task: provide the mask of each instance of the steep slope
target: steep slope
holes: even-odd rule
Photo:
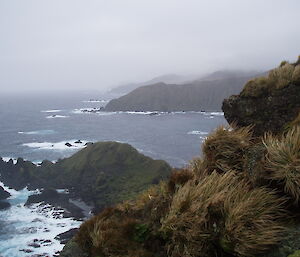
[[[205,110],[216,111],[221,110],[221,106],[223,99],[239,92],[246,81],[250,80],[250,77],[235,77],[224,78],[220,79],[197,81],[187,84],[179,85],[160,83],[153,85],[146,86],[138,88],[128,94],[117,99],[111,100],[106,106],[104,110],[107,111],[166,111],[164,112],[173,111],[198,111]]]
[[[28,185],[33,188],[47,187],[60,188],[69,188],[74,193],[86,201],[94,204],[98,209],[132,197],[143,190],[151,184],[155,184],[161,179],[166,178],[169,174],[171,168],[166,162],[158,160],[154,160],[141,154],[130,145],[113,142],[100,142],[89,145],[69,158],[61,160],[54,164],[45,160],[39,168],[31,163],[19,159],[16,165],[10,163],[0,162],[1,177],[4,183],[15,188],[21,188]]]
[[[149,189],[135,199],[106,209],[83,224],[74,239],[65,246],[61,256],[117,257],[121,256],[130,257],[176,257],[180,256],[201,257],[299,257],[300,229],[300,114],[294,119],[289,113],[300,112],[296,101],[288,101],[294,95],[286,95],[288,104],[282,115],[288,116],[287,123],[279,129],[275,126],[266,127],[265,136],[256,132],[255,127],[265,120],[253,106],[258,119],[246,127],[240,124],[226,127],[219,127],[207,137],[203,144],[203,156],[192,161],[189,167],[172,173],[169,179]],[[238,99],[243,95],[251,95],[255,101],[258,88],[260,101],[267,101],[274,96],[272,91],[276,90],[276,95],[286,94],[285,89],[292,87],[299,87],[300,73],[300,58],[299,62],[274,69],[269,76],[267,84],[254,83],[258,87],[252,88],[253,83],[247,84]],[[272,106],[267,112],[276,111],[276,107]],[[277,119],[277,115],[265,119]],[[225,108],[225,117],[229,114]],[[228,109],[232,114],[235,109]],[[284,70],[289,69],[288,76]]]

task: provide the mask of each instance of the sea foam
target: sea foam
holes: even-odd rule
[[[28,256],[24,251],[31,251],[29,256],[34,256],[40,254],[45,254],[42,256],[52,256],[57,252],[62,250],[63,246],[55,237],[59,234],[79,226],[81,222],[68,218],[62,218],[61,211],[56,210],[49,205],[35,204],[30,207],[23,206],[25,203],[29,195],[36,194],[40,191],[30,191],[25,188],[25,189],[18,191],[9,188],[0,182],[0,186],[3,186],[5,190],[9,192],[11,196],[8,200],[12,206],[9,209],[0,211],[1,234],[0,237],[0,257],[19,257]]]
[[[85,147],[86,147],[86,143],[89,142],[85,140],[81,140],[81,143],[76,143],[77,140],[72,139],[72,140],[57,142],[37,142],[27,143],[21,144],[24,146],[41,150],[56,150],[61,151],[68,150],[81,149]],[[68,146],[65,144],[69,143],[72,146]]]

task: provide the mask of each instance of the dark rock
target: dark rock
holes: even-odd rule
[[[266,96],[252,97],[248,97],[237,95],[232,96],[224,100],[222,108],[224,112],[224,115],[229,124],[235,122],[240,127],[245,126],[254,125],[254,134],[258,136],[264,135],[265,131],[270,131],[274,133],[278,133],[282,132],[286,124],[294,120],[300,111],[300,86],[292,84],[284,88],[275,90]]]
[[[74,239],[71,239],[64,247],[59,256],[62,257],[86,257],[89,255],[86,253],[84,253],[77,243],[76,243]]]
[[[82,141],[80,140],[78,140],[73,143],[77,144],[82,144]]]
[[[9,193],[6,191],[4,189],[1,185],[0,187],[0,200],[2,200],[6,199],[11,196],[10,193]]]
[[[70,196],[66,194],[60,194],[54,189],[49,188],[44,190],[41,194],[29,196],[27,201],[24,206],[28,206],[35,203],[39,203],[43,202],[45,204],[49,204],[56,208],[58,210],[62,210],[62,215],[64,217],[73,217],[80,220],[84,218],[85,216],[83,213],[82,209],[70,202]],[[56,218],[60,218],[61,214],[59,213],[58,213]]]
[[[29,243],[28,246],[35,248],[39,248],[42,246],[40,244],[33,242],[34,243]]]
[[[73,228],[66,232],[60,234],[55,237],[55,239],[60,241],[61,244],[65,244],[74,237],[78,230],[78,228]]]
[[[0,201],[0,210],[7,209],[11,206],[10,203],[9,203],[5,201]]]
[[[33,250],[27,249],[23,249],[19,250],[19,251],[27,253],[29,253],[33,252]]]
[[[29,196],[27,202],[25,203],[25,207],[26,206],[30,205],[34,203],[47,202],[50,200],[59,198],[59,195],[55,189],[45,189],[41,194],[33,195]]]
[[[64,144],[68,147],[72,147],[72,144],[71,144],[68,142]]]

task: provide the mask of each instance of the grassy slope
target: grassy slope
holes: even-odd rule
[[[68,158],[64,159],[53,165],[48,163],[42,166],[38,176],[44,179],[50,179],[56,185],[67,187],[75,187],[78,191],[85,199],[94,201],[99,207],[112,204],[132,197],[139,192],[143,191],[149,185],[167,177],[172,168],[164,161],[158,160],[154,160],[141,154],[131,146],[127,144],[123,144],[115,142],[100,142],[92,144]]]

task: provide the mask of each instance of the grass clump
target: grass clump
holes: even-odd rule
[[[269,91],[269,80],[265,77],[259,77],[251,80],[246,83],[241,93],[241,96],[254,97],[258,97],[266,95]]]
[[[300,84],[300,69],[299,60],[295,63],[291,64],[286,61],[281,62],[280,66],[270,71],[267,76],[255,78],[247,82],[244,87],[240,95],[244,97],[259,97],[264,96],[274,91],[274,90],[278,90],[286,87],[291,84],[296,84],[296,85]]]
[[[232,129],[221,126],[222,127],[217,128],[214,132],[207,137],[203,144],[204,163],[207,167],[209,174],[215,170],[221,173],[231,170],[239,172],[243,172],[244,155],[246,151],[251,144],[252,134],[251,127],[245,127],[236,129]]]
[[[269,84],[274,86],[276,89],[280,89],[283,88],[292,83],[292,78],[295,67],[294,65],[287,63],[283,65],[270,71],[268,76]]]
[[[300,202],[300,126],[294,126],[286,133],[280,138],[277,138],[271,135],[267,135],[264,140],[265,148],[266,146],[267,154],[265,164],[266,173],[265,176],[266,179],[276,182],[276,184],[283,188],[284,192],[291,197],[298,206]]]
[[[192,180],[188,182],[175,193],[169,212],[162,224],[162,231],[169,237],[168,246],[168,256],[172,257],[183,256],[197,257],[206,256],[219,256],[226,252],[239,256],[251,256],[266,251],[280,240],[284,229],[279,221],[283,214],[282,205],[283,201],[277,197],[274,193],[265,188],[250,189],[249,184],[244,181],[240,181],[238,177],[232,172],[221,174],[214,172],[198,183]]]

